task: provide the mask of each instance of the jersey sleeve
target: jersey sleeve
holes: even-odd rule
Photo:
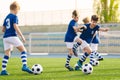
[[[71,27],[76,26],[75,22],[72,21],[70,25]]]
[[[78,27],[78,23],[77,22],[73,25],[77,27]]]

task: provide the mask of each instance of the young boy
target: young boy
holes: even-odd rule
[[[101,27],[97,25],[97,22],[98,22],[98,16],[97,15],[92,15],[92,17],[91,17],[91,23],[88,24],[85,24],[86,27],[87,27],[87,29],[83,30],[83,32],[81,34],[80,37],[81,39],[85,40],[89,44],[91,43],[92,40],[92,43],[95,43],[93,44],[94,45],[93,48],[97,48],[99,41],[97,37],[97,36],[95,36],[96,31],[103,31],[104,32],[108,31],[109,29],[108,28],[102,28]],[[78,43],[73,47],[73,50],[76,50],[80,45]],[[90,63],[91,63],[92,59],[90,59]],[[76,52],[76,51],[73,51]],[[95,36],[95,37],[94,36]],[[94,37],[94,38],[93,38]],[[77,45],[77,46],[76,45]]]
[[[18,3],[17,2],[13,2],[10,6],[10,12],[6,17],[3,24],[2,31],[4,32],[3,39],[4,48],[5,54],[2,61],[2,70],[0,74],[3,75],[9,75],[9,74],[6,69],[8,61],[10,57],[10,53],[14,45],[21,53],[22,67],[22,71],[29,72],[27,73],[32,73],[32,71],[28,68],[27,63],[27,53],[26,49],[23,44],[17,36],[18,34],[24,43],[25,41],[25,39],[22,33],[21,32],[21,31],[18,26],[18,19],[17,14],[20,9],[20,7]]]
[[[80,45],[81,45],[83,50],[85,51],[84,55],[82,55],[82,56],[78,62],[79,67],[81,68],[82,64],[82,62],[86,61],[85,60],[91,52],[91,50],[88,44],[83,40],[78,37],[75,37],[78,35],[75,33],[79,32],[80,28],[83,28],[85,26],[79,26],[77,22],[78,22],[79,18],[79,17],[78,13],[75,9],[72,14],[72,18],[73,18],[70,22],[68,26],[68,29],[65,35],[65,40],[64,40],[66,44],[69,54],[68,53],[66,61],[65,66],[69,71],[73,71],[74,70],[69,64],[71,58],[73,54],[73,50],[72,50],[74,42],[76,42]]]
[[[104,59],[103,58],[97,51],[98,50],[98,46],[100,39],[99,34],[99,30],[98,32],[97,30],[93,37],[90,43],[89,43],[92,50],[92,52],[90,56],[90,59],[92,59],[96,57],[98,58],[96,59],[100,61]],[[87,17],[83,19],[84,24],[89,24],[90,22],[89,18]],[[93,40],[95,37],[98,41],[99,42],[94,42]]]

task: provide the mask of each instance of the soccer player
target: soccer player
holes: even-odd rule
[[[78,22],[79,18],[79,15],[77,10],[74,10],[72,13],[72,18],[73,18],[70,22],[68,26],[67,32],[66,32],[65,36],[65,40],[64,40],[66,44],[69,54],[67,56],[65,66],[69,71],[73,71],[74,70],[69,64],[71,58],[73,54],[73,49],[72,51],[73,45],[73,43],[76,42],[80,45],[82,46],[82,48],[84,51],[85,52],[83,56],[82,54],[82,56],[78,62],[79,67],[81,68],[82,64],[89,55],[91,53],[91,49],[87,43],[83,40],[76,36],[78,35],[75,33],[79,32],[80,28],[83,28],[85,26],[79,26],[77,22]]]
[[[96,57],[98,58],[96,59],[100,61],[104,59],[103,58],[97,51],[98,49],[98,45],[100,42],[99,31],[96,31],[96,32],[93,37],[90,43],[89,43],[92,50],[92,52],[90,56],[91,59],[95,58]],[[90,22],[89,18],[87,17],[83,19],[84,24],[89,24]],[[93,41],[93,40],[95,37],[97,41],[98,39],[98,42]]]
[[[92,54],[90,56],[90,64],[92,62],[93,56],[93,55],[94,54],[98,54],[99,56],[98,60],[99,59],[100,60],[104,59],[96,52],[98,46],[99,40],[97,34],[96,36],[96,31],[101,31],[105,32],[109,30],[108,28],[101,28],[101,27],[97,25],[98,20],[98,16],[96,15],[92,15],[91,19],[91,23],[87,24],[84,25],[87,27],[85,30],[84,29],[80,36],[80,38],[84,40],[89,44],[90,44],[91,48],[93,49],[93,54]],[[76,49],[80,46],[77,42],[76,46],[75,44],[73,48],[74,51],[72,52],[76,52]],[[91,44],[92,44],[92,45],[91,46]],[[95,52],[94,53],[94,51],[95,51]]]
[[[5,54],[2,61],[2,70],[0,74],[1,75],[9,75],[9,74],[6,69],[8,61],[10,57],[10,54],[12,53],[10,53],[14,45],[21,53],[22,67],[22,71],[29,72],[27,73],[32,73],[32,72],[27,65],[27,53],[26,49],[23,44],[20,40],[17,35],[19,35],[23,42],[25,42],[25,39],[21,31],[18,26],[18,19],[17,14],[20,9],[20,7],[18,3],[17,2],[13,2],[12,4],[11,2],[10,8],[10,12],[6,17],[4,20],[4,21],[3,25],[2,30],[4,33],[3,38],[4,50]]]

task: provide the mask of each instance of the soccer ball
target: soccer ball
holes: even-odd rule
[[[91,62],[92,66],[98,66],[99,65],[99,61],[95,59],[92,59],[92,64]]]
[[[91,64],[87,63],[83,65],[82,68],[82,72],[86,74],[91,74],[93,70],[93,68]]]
[[[43,67],[39,64],[35,64],[32,66],[32,70],[33,74],[37,75],[38,74],[42,73],[43,71]]]

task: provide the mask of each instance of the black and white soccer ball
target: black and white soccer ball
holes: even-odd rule
[[[92,63],[91,61],[92,66],[98,66],[99,65],[99,61],[95,59],[92,59]]]
[[[91,74],[93,72],[93,68],[91,64],[87,63],[83,65],[82,68],[82,72],[85,74]]]
[[[32,66],[32,70],[33,74],[38,75],[36,74],[41,74],[43,71],[43,67],[39,64],[35,64]]]

